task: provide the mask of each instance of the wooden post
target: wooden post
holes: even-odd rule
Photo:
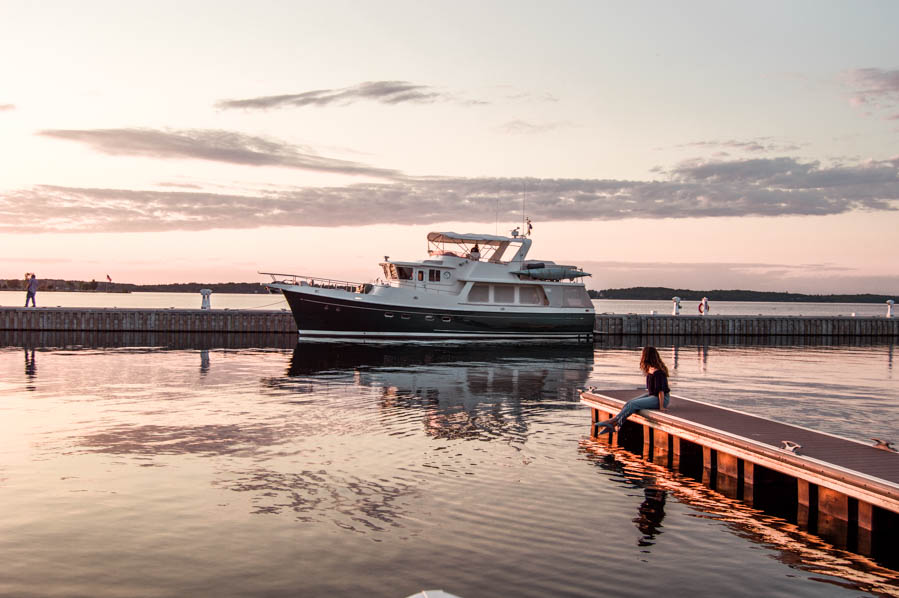
[[[751,461],[743,461],[744,466],[743,471],[743,493],[742,500],[751,506],[753,503],[753,491],[755,478],[754,473],[754,465]]]
[[[642,432],[643,442],[642,457],[647,460],[651,459],[652,455],[652,439],[653,429],[647,425],[642,425]]]
[[[717,450],[717,464],[716,488],[718,492],[730,498],[736,498],[738,486],[738,459],[734,456]]]
[[[871,504],[860,500],[858,501],[857,524],[857,552],[866,555],[870,555],[872,551],[873,519],[873,508]]]
[[[810,521],[810,514],[812,506],[811,499],[811,488],[809,482],[801,479],[797,479],[798,489],[797,496],[798,500],[797,517],[797,523],[802,528],[807,529]]]
[[[653,445],[652,460],[655,464],[662,465],[667,467],[669,460],[669,436],[666,432],[654,429],[652,432],[653,436]]]
[[[702,447],[703,453],[703,469],[702,482],[711,488],[715,482],[715,475],[714,451],[708,447],[704,446]]]
[[[817,533],[829,540],[839,545],[845,546],[848,538],[849,500],[847,495],[825,487],[819,486],[818,491],[818,504]]]
[[[676,436],[672,436],[672,444],[671,467],[673,471],[680,472],[681,441],[680,437]]]

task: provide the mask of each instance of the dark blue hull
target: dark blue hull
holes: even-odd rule
[[[285,289],[283,293],[293,313],[299,331],[302,337],[385,338],[592,338],[595,318],[593,311],[588,309],[572,309],[563,313],[542,313],[538,310],[528,312],[445,310],[368,303],[296,292]]]

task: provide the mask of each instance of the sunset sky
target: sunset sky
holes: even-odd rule
[[[899,292],[899,2],[875,2],[450,2],[28,2],[0,1],[0,278],[19,278],[28,270],[43,278],[102,279],[133,283],[263,281],[260,270],[364,281],[375,278],[382,257],[424,258],[428,230],[505,234],[522,220],[522,204],[534,224],[532,257],[584,266],[588,287],[663,286],[814,292]]]

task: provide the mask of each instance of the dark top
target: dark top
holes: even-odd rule
[[[646,387],[649,395],[656,396],[661,392],[669,393],[670,390],[667,377],[662,370],[656,370],[656,371],[646,376]]]

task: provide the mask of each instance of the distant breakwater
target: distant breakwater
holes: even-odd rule
[[[243,334],[297,334],[296,324],[290,312],[285,310],[268,310],[112,308],[40,308],[0,307],[0,331],[34,331],[133,332]],[[724,316],[615,314],[597,314],[593,331],[598,336],[698,337],[808,337],[831,338],[873,337],[899,337],[899,318],[828,316]]]
[[[213,309],[93,308],[20,308],[0,307],[0,330],[13,331],[64,331],[119,332],[260,334],[296,333],[297,329],[290,311]]]
[[[597,314],[594,329],[595,334],[613,336],[700,337],[812,337],[835,338],[870,337],[899,337],[899,318],[838,316],[751,316],[729,315],[715,316],[683,315],[603,314]]]

